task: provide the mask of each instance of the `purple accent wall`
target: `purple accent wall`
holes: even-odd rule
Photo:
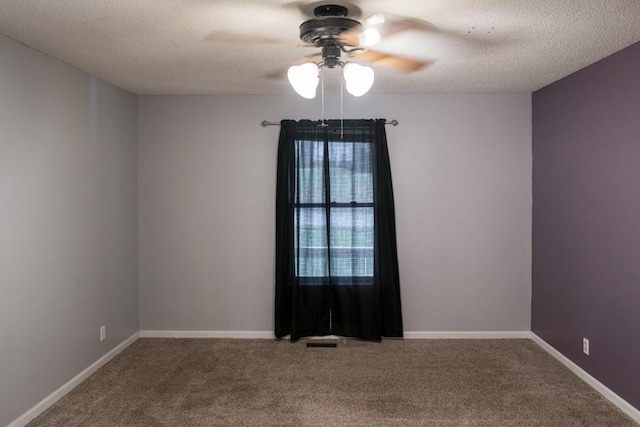
[[[640,409],[640,42],[625,49],[538,91],[533,94],[533,245],[532,286],[532,331],[636,408]],[[590,357],[582,353],[582,336],[590,340]]]

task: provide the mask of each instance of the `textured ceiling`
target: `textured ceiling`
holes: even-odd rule
[[[285,78],[275,79],[265,77],[285,68],[298,58],[314,52],[313,48],[297,47],[299,27],[312,3],[345,3],[344,1],[322,2],[254,0],[0,0],[0,33],[137,94],[184,94],[293,93]],[[369,0],[353,2],[363,18],[381,12],[421,19],[436,26],[433,32],[408,32],[390,38],[376,48],[382,51],[434,61],[430,67],[410,75],[377,67],[373,93],[479,92],[531,92],[640,40],[640,0]],[[210,36],[213,33],[237,34],[236,40]],[[330,92],[339,87],[330,77],[327,83]],[[254,37],[264,38],[261,42],[248,41]]]

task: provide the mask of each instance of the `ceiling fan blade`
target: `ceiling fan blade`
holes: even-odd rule
[[[360,46],[362,37],[362,32],[350,31],[343,31],[338,37],[341,43],[347,46],[353,47]]]
[[[342,43],[347,46],[355,47],[359,46],[367,48],[376,45],[385,39],[406,31],[413,31],[433,33],[443,32],[429,22],[418,19],[405,17],[389,14],[375,14],[364,21],[364,25],[360,31],[346,31],[340,34],[339,38]]]
[[[360,37],[363,47],[371,46],[377,43],[369,44],[363,43],[362,39],[366,39],[366,31],[370,28],[377,30],[379,34],[379,40],[383,40],[403,32],[415,32],[442,37],[457,42],[476,47],[498,47],[510,41],[503,36],[497,36],[493,34],[489,37],[485,36],[492,32],[487,30],[486,34],[476,31],[471,30],[467,31],[441,27],[435,25],[427,21],[415,18],[404,17],[391,14],[374,15],[366,21]]]
[[[356,59],[361,61],[368,62],[376,66],[381,66],[407,72],[413,72],[418,71],[426,67],[432,63],[431,61],[426,61],[394,55],[367,49],[367,50],[352,52],[351,56]]]
[[[256,35],[225,31],[220,31],[214,30],[207,34],[204,39],[205,42],[226,42],[230,43],[234,42],[251,43],[271,44],[278,45],[285,45],[303,47],[314,47],[314,45],[308,43],[304,43],[298,40],[294,41],[265,36],[256,36]]]
[[[358,32],[348,32],[341,35],[341,41],[349,46],[356,46],[369,47],[377,44],[383,40],[405,31],[434,32],[439,31],[432,23],[418,19],[405,17],[389,14],[375,14],[365,20],[362,30]]]
[[[404,17],[391,14],[376,14],[367,19],[364,23],[362,31],[357,33],[345,34],[342,40],[349,46],[371,47],[387,39],[404,32],[422,33],[424,35],[431,35],[441,37],[453,41],[476,47],[497,47],[510,41],[503,37],[497,37],[494,33],[489,37],[485,36],[492,32],[487,30],[486,34],[471,30],[467,31],[463,31],[447,28],[439,27],[427,21],[415,18]]]
[[[399,33],[406,31],[434,32],[438,30],[434,25],[426,21],[413,18],[409,18],[390,15],[384,15],[385,22],[381,25],[380,33],[383,38],[387,38]]]
[[[258,77],[262,79],[271,80],[283,80],[286,78],[287,74],[287,69],[281,68],[280,69],[272,70],[263,74],[260,74]]]

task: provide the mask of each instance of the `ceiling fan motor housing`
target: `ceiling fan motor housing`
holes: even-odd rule
[[[324,17],[320,18],[316,18],[303,22],[300,26],[300,39],[304,42],[313,44],[320,47],[325,40],[330,40],[337,41],[339,36],[343,33],[349,31],[359,32],[362,28],[361,24],[357,21],[349,18],[339,17]]]
[[[344,6],[328,4],[316,7],[313,12],[316,18],[305,21],[300,26],[300,38],[303,42],[312,44],[319,47],[330,45],[340,46],[340,35],[348,31],[359,32],[362,30],[362,26],[358,21],[346,17],[348,13],[348,9]]]

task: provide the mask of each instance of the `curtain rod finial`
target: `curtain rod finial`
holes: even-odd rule
[[[263,121],[259,124],[263,127],[265,127],[269,126],[270,123],[266,120]]]

